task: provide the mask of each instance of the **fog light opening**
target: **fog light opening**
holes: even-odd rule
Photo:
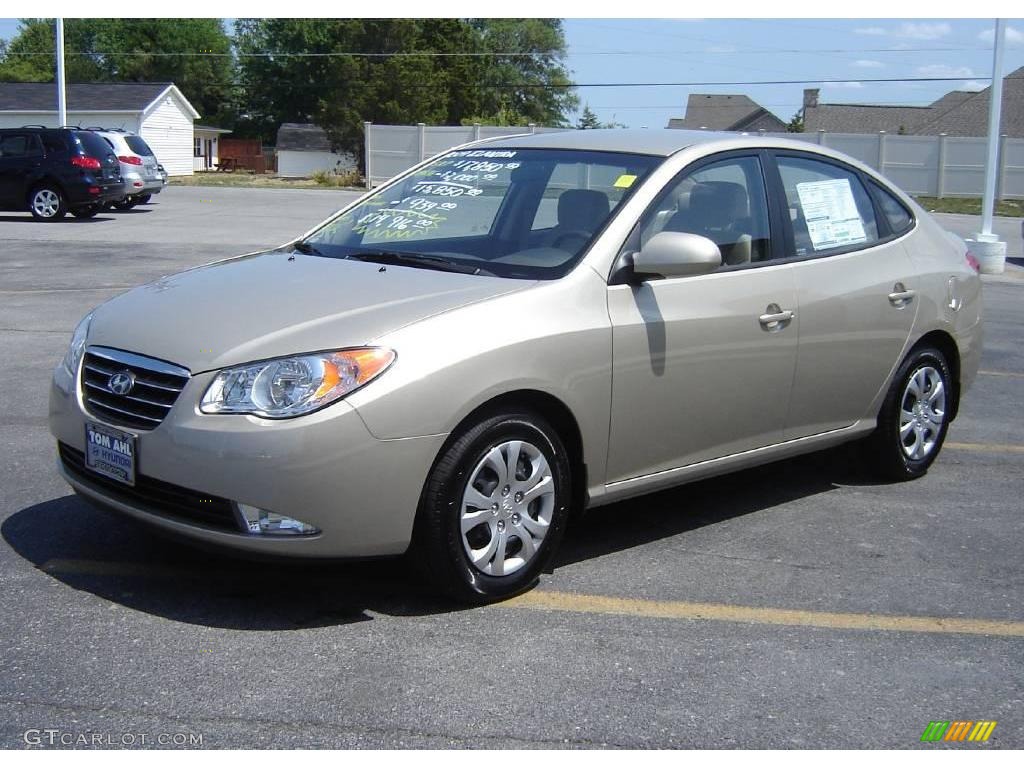
[[[240,503],[234,503],[243,529],[250,535],[311,535],[320,533],[319,529],[302,521],[260,508]]]

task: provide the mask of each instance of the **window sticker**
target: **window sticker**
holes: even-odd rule
[[[629,174],[621,174],[616,180],[612,186],[625,189],[631,187],[636,180],[638,176]]]
[[[830,249],[867,241],[865,228],[854,199],[849,179],[843,178],[820,181],[798,183],[796,186],[812,245],[815,251]]]

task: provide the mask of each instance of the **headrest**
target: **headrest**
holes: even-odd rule
[[[572,189],[562,192],[558,199],[557,219],[559,228],[594,232],[609,214],[610,210],[610,203],[607,194],[597,190]]]
[[[749,204],[746,189],[739,183],[720,181],[710,181],[697,183],[690,192],[689,207],[689,220],[700,220],[706,227],[717,228],[726,227],[737,220],[746,218],[749,214]]]

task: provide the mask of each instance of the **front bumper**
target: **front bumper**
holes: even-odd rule
[[[268,509],[312,524],[321,532],[310,536],[270,536],[230,530],[168,512],[168,505],[149,503],[138,495],[126,494],[58,459],[58,470],[76,491],[101,506],[136,518],[170,532],[212,544],[264,555],[324,558],[351,558],[399,554],[407,550],[423,482],[444,439],[443,435],[383,441],[371,436],[357,412],[344,401],[302,418],[272,421],[248,416],[199,414],[196,404],[215,374],[194,375],[163,422],[150,432],[110,425],[137,435],[136,473],[153,487],[169,484],[194,493]],[[78,388],[60,365],[54,372],[49,409],[50,430],[58,442],[78,452],[85,451],[85,421],[108,423],[85,411]]]

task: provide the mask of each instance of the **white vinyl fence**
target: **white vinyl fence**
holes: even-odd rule
[[[881,133],[875,134],[822,133],[769,133],[764,135],[821,144],[841,151],[876,169],[909,194],[937,197],[981,197],[983,189],[987,139],[944,136],[910,136]],[[365,155],[367,186],[377,185],[418,163],[457,145],[484,138],[563,130],[558,128],[474,126],[399,126],[365,123]],[[1024,198],[1024,139],[1002,137],[996,195],[999,199]]]

